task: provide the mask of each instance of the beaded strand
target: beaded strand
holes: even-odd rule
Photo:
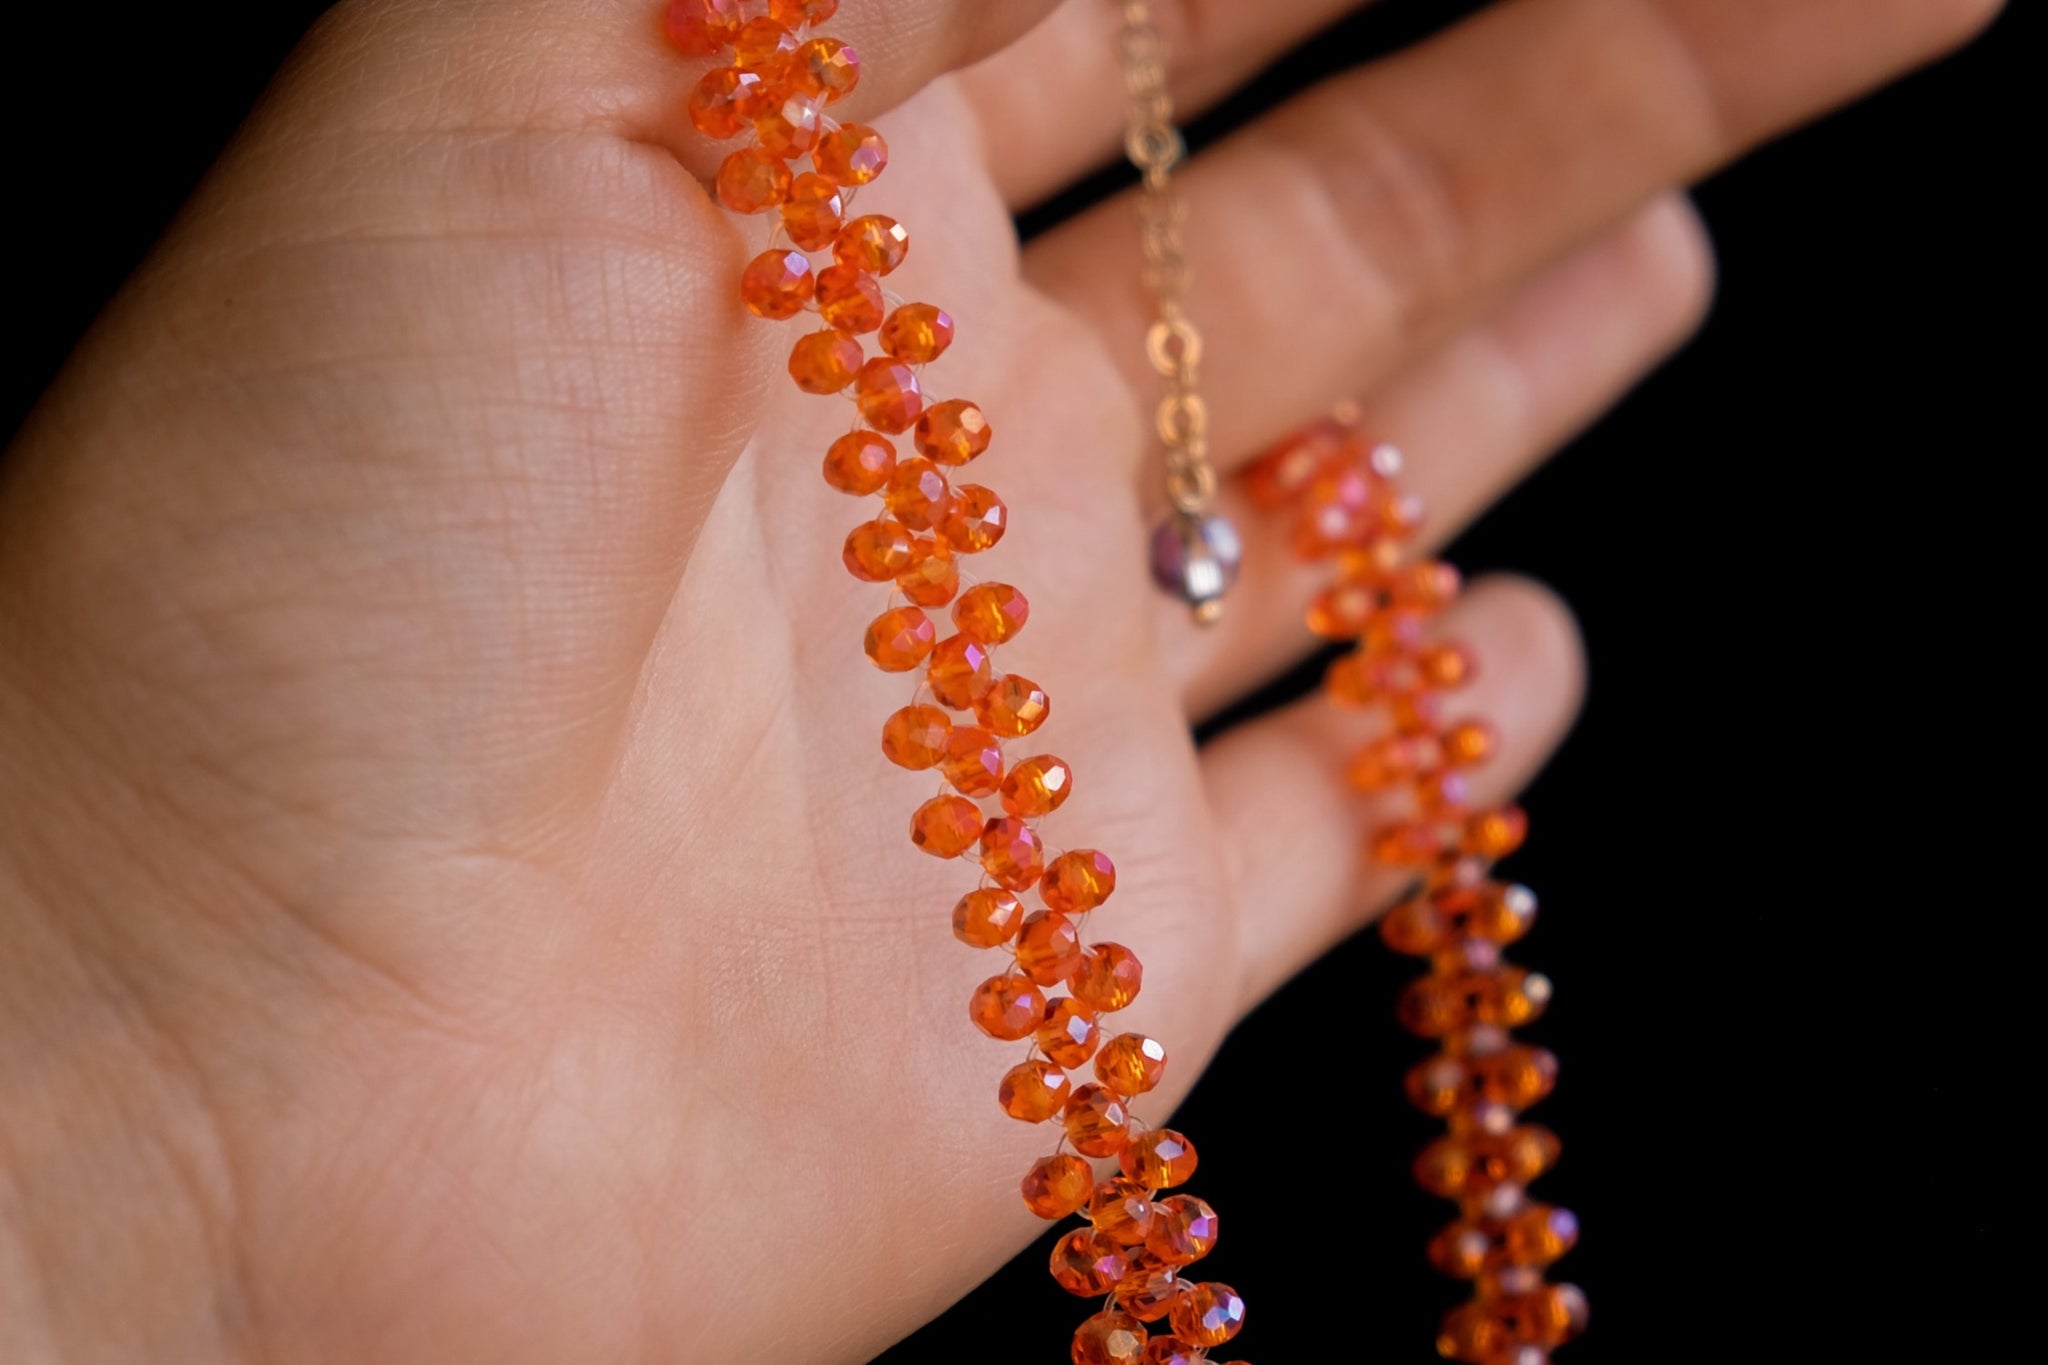
[[[899,767],[940,772],[945,788],[910,815],[910,842],[936,858],[975,858],[983,876],[953,909],[953,934],[971,947],[1004,950],[1014,962],[973,989],[968,1017],[986,1036],[1028,1047],[995,1087],[998,1106],[1015,1120],[1061,1127],[1055,1152],[1033,1163],[1019,1184],[1025,1207],[1051,1221],[1081,1212],[1088,1222],[1056,1243],[1049,1270],[1063,1289],[1108,1304],[1080,1325],[1070,1345],[1074,1365],[1198,1365],[1241,1330],[1246,1306],[1228,1285],[1194,1282],[1185,1271],[1216,1245],[1217,1214],[1199,1197],[1162,1194],[1187,1182],[1197,1166],[1194,1144],[1174,1130],[1144,1127],[1128,1106],[1161,1082],[1168,1056],[1157,1040],[1129,1031],[1104,1039],[1102,1020],[1136,1000],[1144,973],[1138,956],[1121,943],[1083,940],[1088,916],[1114,893],[1117,873],[1109,855],[1089,848],[1049,855],[1036,826],[1072,796],[1074,771],[1050,753],[1009,762],[1005,744],[1034,734],[1049,716],[1050,699],[1034,681],[996,669],[995,652],[1025,628],[1030,604],[1016,587],[991,581],[962,590],[958,559],[995,547],[1007,527],[1008,509],[994,490],[950,475],[988,450],[992,428],[969,400],[928,401],[924,369],[951,345],[955,324],[941,308],[912,301],[891,308],[879,281],[904,263],[910,236],[885,215],[846,216],[855,192],[887,167],[887,144],[872,127],[832,120],[824,111],[858,84],[859,55],[836,38],[803,36],[837,11],[838,0],[725,0],[670,0],[663,23],[671,44],[687,55],[729,58],[701,78],[686,105],[695,128],[721,141],[752,132],[751,144],[729,154],[715,176],[718,200],[743,215],[780,211],[774,242],[744,268],[739,293],[752,313],[774,321],[814,312],[824,326],[795,342],[787,369],[804,392],[852,397],[858,422],[825,453],[824,480],[846,494],[881,497],[882,509],[847,535],[842,561],[858,580],[891,585],[908,601],[875,617],[863,640],[866,655],[886,673],[922,672],[919,698],[886,718],[880,748]],[[1116,1159],[1120,1174],[1099,1181],[1087,1158]],[[929,610],[950,606],[951,633],[942,638]],[[917,453],[901,457],[893,438],[908,434]],[[883,354],[869,358],[860,338],[872,332]],[[833,265],[817,268],[809,254],[830,249]],[[1093,1060],[1092,1082],[1070,1074]]]
[[[1478,662],[1462,644],[1427,642],[1426,629],[1458,596],[1461,577],[1448,563],[1404,561],[1401,551],[1422,520],[1421,504],[1399,488],[1400,453],[1363,436],[1356,407],[1348,405],[1269,450],[1246,472],[1245,489],[1264,510],[1292,515],[1292,548],[1305,561],[1333,563],[1335,574],[1306,612],[1309,628],[1324,639],[1356,642],[1326,672],[1323,693],[1334,706],[1379,713],[1385,728],[1356,753],[1346,773],[1352,787],[1379,799],[1407,794],[1408,816],[1367,834],[1368,859],[1419,876],[1419,889],[1381,921],[1382,938],[1396,952],[1430,959],[1431,971],[1405,989],[1397,1011],[1404,1027],[1442,1048],[1405,1077],[1410,1101],[1450,1129],[1417,1157],[1413,1171],[1424,1189],[1460,1204],[1460,1215],[1432,1239],[1429,1257],[1445,1275],[1474,1282],[1475,1297],[1446,1316],[1436,1343],[1440,1356],[1472,1365],[1548,1365],[1551,1350],[1581,1334],[1588,1318],[1585,1295],[1573,1285],[1545,1283],[1543,1271],[1575,1246],[1579,1225],[1570,1211],[1528,1199],[1525,1187],[1555,1164],[1561,1145],[1549,1128],[1520,1123],[1520,1113],[1552,1092],[1559,1064],[1549,1051],[1514,1042],[1507,1031],[1538,1018],[1552,995],[1550,980],[1504,961],[1501,950],[1527,933],[1537,912],[1533,892],[1491,879],[1491,865],[1523,844],[1528,824],[1520,808],[1472,809],[1465,775],[1495,751],[1498,736],[1482,719],[1446,719],[1443,699],[1472,680]]]

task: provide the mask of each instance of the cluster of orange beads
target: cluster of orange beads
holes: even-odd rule
[[[1109,1018],[1139,996],[1143,966],[1127,946],[1089,938],[1090,917],[1116,889],[1115,865],[1100,850],[1049,848],[1040,824],[1072,797],[1074,770],[1058,756],[1011,752],[1047,721],[1050,699],[1033,680],[997,667],[997,652],[1026,628],[1030,604],[1019,589],[997,581],[964,586],[962,561],[999,543],[1009,514],[995,491],[960,476],[991,444],[990,422],[972,401],[932,398],[925,371],[953,342],[954,320],[934,304],[898,299],[883,282],[906,261],[910,236],[892,217],[852,213],[855,194],[884,172],[888,147],[873,127],[833,119],[826,111],[857,86],[861,61],[849,45],[810,31],[837,11],[837,0],[670,0],[663,18],[668,41],[683,53],[725,62],[702,76],[686,104],[693,126],[715,140],[747,139],[718,169],[715,193],[734,212],[775,216],[771,244],[744,268],[739,296],[763,319],[812,319],[789,353],[788,373],[802,391],[852,399],[854,426],[823,454],[823,478],[834,489],[880,503],[844,540],[843,563],[857,580],[891,586],[892,604],[868,625],[864,651],[880,670],[918,675],[917,694],[881,726],[882,754],[903,769],[937,771],[943,786],[910,815],[909,842],[930,856],[971,861],[979,880],[952,908],[953,935],[971,947],[1003,953],[1006,964],[972,991],[967,1016],[987,1036],[1027,1047],[994,1087],[996,1105],[1016,1121],[1057,1125],[1057,1146],[1022,1177],[1022,1202],[1041,1218],[1086,1220],[1055,1245],[1050,1272],[1071,1293],[1107,1301],[1072,1337],[1074,1365],[1200,1365],[1240,1331],[1246,1307],[1229,1285],[1196,1281],[1188,1270],[1216,1245],[1217,1214],[1198,1197],[1169,1193],[1194,1174],[1197,1153],[1184,1135],[1136,1120],[1130,1105],[1161,1082],[1168,1055],[1155,1039],[1115,1029]]]
[[[1369,833],[1365,854],[1374,861],[1418,874],[1417,892],[1382,921],[1383,938],[1397,952],[1428,959],[1431,971],[1406,989],[1398,1008],[1403,1025],[1441,1048],[1407,1075],[1407,1094],[1422,1111],[1445,1120],[1450,1131],[1420,1154],[1414,1169],[1423,1187],[1459,1204],[1460,1214],[1433,1239],[1429,1255],[1443,1273],[1475,1283],[1475,1296],[1446,1317],[1437,1344],[1441,1356],[1473,1365],[1547,1365],[1552,1350],[1583,1331],[1588,1306],[1577,1287],[1545,1282],[1545,1270],[1574,1246],[1579,1230],[1571,1212],[1529,1199],[1525,1188],[1555,1162],[1561,1149],[1554,1133],[1519,1116],[1553,1090],[1558,1066],[1551,1052],[1514,1042],[1508,1031],[1539,1016],[1552,994],[1548,979],[1505,962],[1501,951],[1531,928],[1537,904],[1528,889],[1493,880],[1491,866],[1523,843],[1527,822],[1519,808],[1474,809],[1466,775],[1495,750],[1496,734],[1483,720],[1446,717],[1444,699],[1472,678],[1476,661],[1461,645],[1431,641],[1429,625],[1457,596],[1460,576],[1449,565],[1404,556],[1422,510],[1398,485],[1400,453],[1361,435],[1355,410],[1342,410],[1269,451],[1247,473],[1247,490],[1262,507],[1291,515],[1293,548],[1306,560],[1334,563],[1335,574],[1307,613],[1311,629],[1328,639],[1357,643],[1328,670],[1324,691],[1335,706],[1375,710],[1385,725],[1352,759],[1347,776],[1358,790],[1404,804],[1405,817]]]

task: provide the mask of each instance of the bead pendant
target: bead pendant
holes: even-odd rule
[[[1196,621],[1209,625],[1220,619],[1223,599],[1238,578],[1243,554],[1240,535],[1229,519],[1211,513],[1192,518],[1176,512],[1170,515],[1156,528],[1151,541],[1151,573],[1161,590],[1188,604]]]

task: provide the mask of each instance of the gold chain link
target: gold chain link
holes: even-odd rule
[[[1143,175],[1139,209],[1144,283],[1158,314],[1147,335],[1147,355],[1166,385],[1154,425],[1165,447],[1167,493],[1174,507],[1187,518],[1207,513],[1216,495],[1217,475],[1209,459],[1208,414],[1197,383],[1203,338],[1182,309],[1190,278],[1181,233],[1186,211],[1171,174],[1185,154],[1168,87],[1163,40],[1151,16],[1150,0],[1120,0],[1123,22],[1120,49],[1128,101],[1127,156]]]

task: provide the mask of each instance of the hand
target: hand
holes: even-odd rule
[[[0,1353],[13,1360],[860,1360],[938,1310],[1034,1232],[1015,1182],[1048,1142],[995,1110],[994,1079],[1014,1056],[968,1026],[966,994],[993,967],[942,927],[971,874],[914,853],[904,824],[934,784],[880,760],[879,723],[909,692],[858,657],[858,634],[881,601],[836,562],[862,506],[822,487],[816,464],[846,410],[793,392],[781,364],[795,332],[744,316],[733,283],[766,229],[715,208],[700,184],[720,155],[679,117],[695,71],[652,38],[653,0],[381,1],[336,10],[28,425],[0,481]],[[894,164],[861,205],[902,219],[914,244],[897,286],[950,309],[962,335],[931,379],[988,409],[997,442],[973,473],[1009,499],[1015,528],[974,570],[1030,594],[1032,624],[1003,657],[1054,697],[1043,746],[1074,761],[1078,788],[1047,837],[1114,855],[1121,889],[1094,927],[1146,959],[1146,993],[1121,1020],[1167,1042],[1170,1079],[1139,1111],[1160,1120],[1236,1016],[1379,905],[1391,887],[1356,873],[1361,810],[1326,762],[1345,722],[1312,705],[1257,721],[1197,754],[1187,728],[1299,656],[1304,578],[1243,508],[1251,565],[1222,629],[1198,633],[1144,581],[1139,555],[1153,485],[1133,231],[1125,204],[1106,205],[1014,254],[1007,215],[1112,156],[1120,121],[1111,6],[1087,1],[851,0],[832,24],[868,61],[852,115],[879,118]],[[1967,36],[1990,0],[1516,0],[1406,54],[1310,91],[1189,167],[1185,180],[1219,458],[1229,467],[1346,393],[1408,451],[1439,541],[1628,386],[1698,322],[1709,288],[1707,248],[1674,185]],[[1488,663],[1471,701],[1506,737],[1483,796],[1504,797],[1543,759],[1577,702],[1577,645],[1560,607],[1525,584],[1477,589],[1450,624]],[[1341,0],[1165,4],[1184,110],[1214,99],[1345,7]]]

